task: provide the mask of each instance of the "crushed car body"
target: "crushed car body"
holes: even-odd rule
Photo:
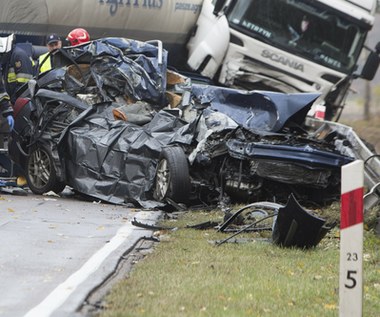
[[[15,105],[15,126],[9,146],[11,157],[24,170],[29,186],[33,192],[40,194],[52,190],[59,193],[67,185],[81,193],[116,204],[130,203],[147,208],[159,207],[171,201],[188,205],[202,204],[211,205],[220,202],[250,202],[262,200],[286,201],[291,192],[301,201],[311,201],[322,204],[336,199],[340,194],[340,167],[352,161],[353,157],[339,153],[335,146],[333,133],[322,137],[304,125],[305,117],[319,94],[288,94],[260,91],[246,91],[192,83],[190,79],[167,69],[167,54],[159,42],[142,42],[120,38],[105,38],[74,47],[65,47],[51,55],[55,68],[26,84]]]

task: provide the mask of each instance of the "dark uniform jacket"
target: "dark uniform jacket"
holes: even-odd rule
[[[6,90],[10,97],[11,104],[14,104],[16,97],[16,92],[21,86],[27,82],[33,77],[34,73],[34,68],[33,61],[29,55],[21,48],[16,45],[13,50],[9,62],[5,68],[6,84],[5,82]]]

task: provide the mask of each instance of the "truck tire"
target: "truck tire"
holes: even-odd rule
[[[47,192],[52,191],[59,193],[65,188],[65,184],[59,181],[58,181],[51,150],[44,146],[38,143],[32,150],[26,161],[26,177],[28,185],[32,192],[36,194],[43,194]]]
[[[168,198],[178,203],[187,203],[189,198],[190,190],[190,182],[188,161],[184,152],[181,147],[165,147],[161,152],[157,168],[154,189],[154,197],[159,201],[164,201]]]

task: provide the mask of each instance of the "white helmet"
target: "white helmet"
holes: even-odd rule
[[[10,51],[11,51],[13,43],[15,39],[15,35],[13,34],[10,35],[6,37],[0,37],[0,54],[6,53]]]

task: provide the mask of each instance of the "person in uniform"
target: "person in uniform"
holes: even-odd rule
[[[8,124],[9,128],[12,130],[14,126],[13,109],[10,103],[10,99],[9,95],[6,90],[5,83],[4,85],[3,67],[7,60],[8,56],[12,50],[14,36],[13,35],[6,37],[0,37],[0,114],[1,132],[4,132],[4,124]]]
[[[62,42],[59,36],[58,35],[53,33],[46,36],[46,45],[48,50],[49,51],[44,54],[40,55],[38,61],[38,73],[42,73],[51,70],[52,66],[50,53],[62,47]]]
[[[25,50],[15,44],[15,37],[13,33],[12,35],[8,36],[8,43],[11,47],[10,51],[5,52],[2,57],[3,75],[4,80],[5,88],[10,98],[11,104],[14,104],[17,97],[16,93],[19,88],[31,79],[32,79],[35,73],[34,62],[31,56],[29,56]]]

